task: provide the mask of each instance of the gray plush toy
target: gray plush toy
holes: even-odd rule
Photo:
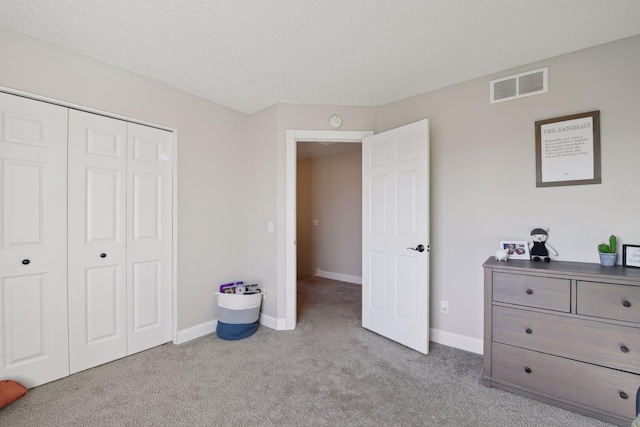
[[[541,261],[550,262],[549,252],[555,256],[558,256],[558,254],[553,247],[552,247],[546,242],[548,235],[548,229],[534,228],[531,233],[532,242],[529,243],[530,256],[533,261]]]

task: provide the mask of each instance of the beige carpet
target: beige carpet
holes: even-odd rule
[[[214,334],[180,345],[167,344],[33,389],[23,398],[0,411],[0,426],[456,426],[603,427],[609,424],[499,390],[486,388],[481,385],[482,359],[479,355],[432,343],[429,356],[421,355],[360,327],[360,286],[321,279],[309,279],[299,283],[299,323],[296,330],[278,332],[262,326],[253,337],[233,342],[220,340]]]

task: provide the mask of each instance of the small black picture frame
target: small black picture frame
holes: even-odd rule
[[[623,266],[628,267],[640,268],[640,245],[634,245],[626,244],[622,245],[623,249]]]

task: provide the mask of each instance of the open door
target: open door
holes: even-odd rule
[[[363,327],[425,354],[428,354],[429,284],[429,235],[428,231],[429,193],[429,123],[427,119],[363,139],[362,151],[363,231],[362,253],[363,257],[362,276],[362,317]]]

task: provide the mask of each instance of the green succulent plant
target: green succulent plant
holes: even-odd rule
[[[611,235],[609,239],[609,244],[603,243],[599,244],[598,247],[598,251],[601,253],[609,253],[616,254],[617,239],[615,235]]]

